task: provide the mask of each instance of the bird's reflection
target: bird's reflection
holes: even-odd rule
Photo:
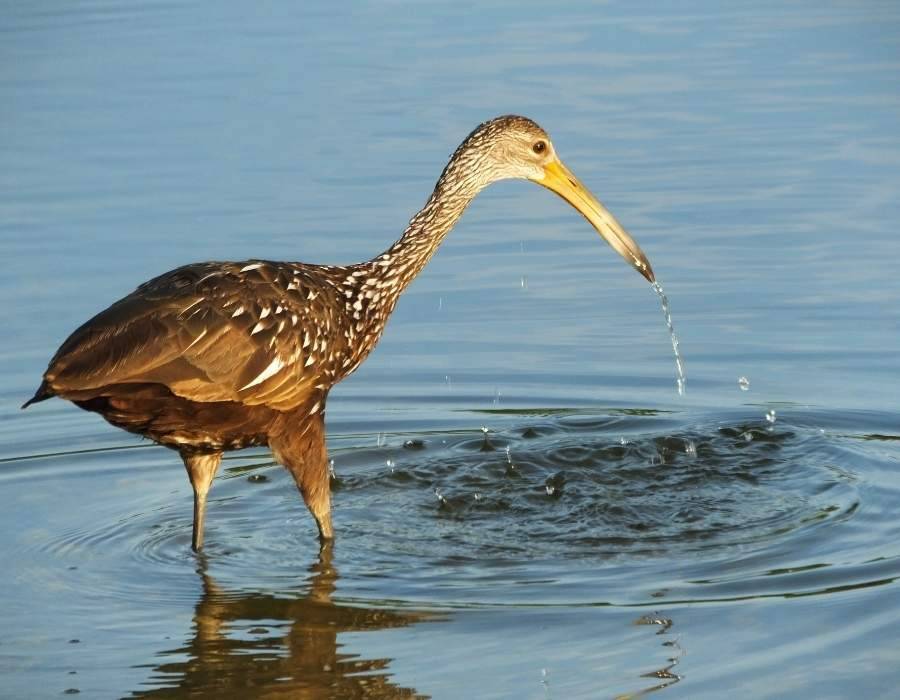
[[[400,687],[391,681],[388,669],[391,658],[363,659],[348,653],[341,653],[340,633],[372,631],[403,627],[435,617],[424,613],[339,605],[331,601],[339,575],[332,564],[333,551],[330,544],[322,547],[318,560],[309,568],[310,576],[301,595],[291,596],[260,592],[230,592],[222,590],[207,572],[202,558],[199,571],[203,585],[202,595],[196,606],[192,639],[183,647],[162,652],[160,656],[170,659],[155,666],[149,684],[156,687],[135,691],[131,696],[157,698],[195,696],[258,698],[376,698],[425,697],[413,689]]]
[[[679,664],[684,652],[677,639],[667,639],[661,644],[671,651],[672,655],[668,656],[666,665],[662,667],[646,673],[641,674],[642,678],[650,678],[659,681],[649,686],[646,686],[634,692],[617,696],[615,700],[629,700],[647,695],[666,688],[677,683],[681,680],[681,676],[675,672],[675,668]],[[668,636],[674,621],[668,617],[653,614],[641,616],[633,623],[639,625],[656,625],[660,627],[655,635]]]

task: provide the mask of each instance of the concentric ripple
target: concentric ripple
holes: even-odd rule
[[[878,432],[844,435],[820,415],[783,412],[773,425],[760,414],[686,422],[683,417],[642,411],[614,411],[605,413],[556,412],[485,416],[489,425],[465,431],[347,437],[334,446],[335,563],[345,576],[339,595],[441,605],[536,602],[635,603],[667,595],[697,599],[807,592],[820,579],[830,585],[855,585],[897,574],[897,558],[866,550],[860,532],[894,527],[876,505],[899,497],[873,475],[889,467]],[[158,487],[144,491],[117,488],[94,517],[31,543],[44,555],[68,562],[106,561],[85,583],[96,593],[148,601],[180,591],[189,598],[197,562],[211,564],[225,589],[293,590],[318,550],[312,523],[288,474],[263,456],[252,454],[229,458],[211,494],[207,520],[207,545],[202,559],[190,553],[190,491],[178,469],[146,475]],[[146,573],[152,572],[153,587],[148,591]]]

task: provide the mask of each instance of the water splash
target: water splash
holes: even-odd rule
[[[748,391],[750,387],[750,382],[748,378],[744,376],[740,376],[738,380],[738,385],[742,391]]]
[[[776,422],[776,411],[773,409],[767,412],[765,416],[768,423],[773,424]]]
[[[511,456],[510,447],[508,444],[505,449],[505,452],[507,460],[506,475],[512,475],[517,473],[517,467],[513,462]]]
[[[657,281],[652,284],[653,289],[657,294],[661,303],[667,327],[670,333],[672,347],[675,355],[676,373],[676,385],[679,396],[684,396],[686,385],[686,379],[683,360],[679,347],[679,342],[674,329],[668,299],[660,283]]]

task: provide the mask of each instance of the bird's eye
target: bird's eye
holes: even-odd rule
[[[536,154],[541,154],[546,150],[547,146],[546,141],[540,140],[533,144],[532,149]]]

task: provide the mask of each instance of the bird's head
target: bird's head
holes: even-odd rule
[[[636,243],[616,219],[569,170],[560,160],[548,135],[538,124],[526,117],[508,115],[495,118],[482,124],[471,133],[456,151],[442,179],[446,179],[454,172],[465,172],[471,183],[479,189],[495,181],[505,179],[528,179],[555,192],[583,215],[606,241],[631,265],[651,283],[655,280],[649,261]]]

